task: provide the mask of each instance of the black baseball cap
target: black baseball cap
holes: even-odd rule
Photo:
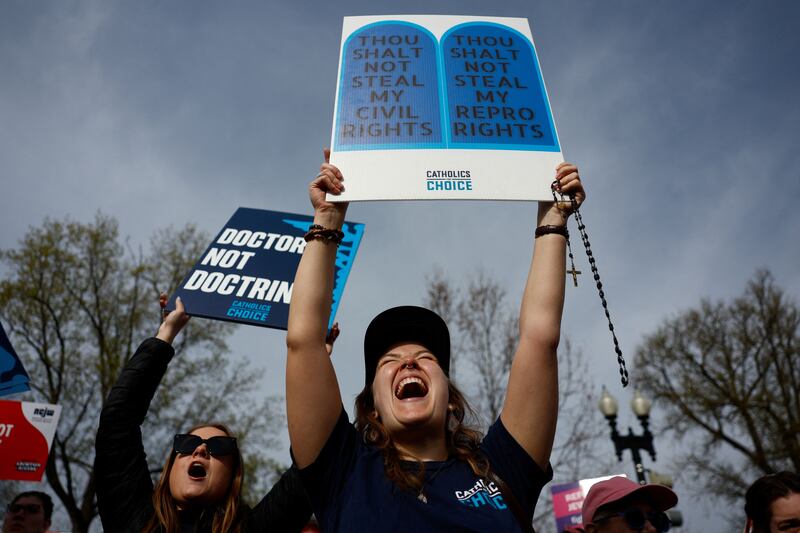
[[[442,318],[436,313],[426,308],[415,306],[399,306],[383,311],[372,320],[366,331],[364,342],[365,372],[365,385],[370,385],[373,381],[378,360],[382,357],[391,346],[400,342],[415,342],[427,348],[436,358],[445,375],[449,375],[450,353],[450,339],[448,327]]]

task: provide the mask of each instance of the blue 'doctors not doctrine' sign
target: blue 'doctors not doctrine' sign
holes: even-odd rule
[[[313,222],[313,216],[240,207],[217,235],[171,297],[167,305],[168,310],[174,309],[176,296],[180,296],[189,315],[286,330],[295,274],[306,244],[304,236]],[[342,226],[344,236],[337,250],[330,322],[331,326],[364,231],[364,224],[347,221]]]

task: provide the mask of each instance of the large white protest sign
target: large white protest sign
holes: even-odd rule
[[[519,18],[413,15],[407,16],[344,17],[330,161],[339,167],[345,176],[346,191],[332,201],[411,199],[472,199],[553,200],[550,186],[557,165],[564,160],[527,19]]]

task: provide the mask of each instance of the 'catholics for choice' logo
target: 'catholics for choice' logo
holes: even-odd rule
[[[472,180],[469,170],[426,170],[426,187],[428,191],[472,191]]]

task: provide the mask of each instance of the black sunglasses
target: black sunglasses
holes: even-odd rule
[[[29,514],[35,514],[39,512],[43,507],[39,504],[23,504],[13,503],[7,505],[7,512],[13,514],[20,513],[18,512],[24,511]]]
[[[600,521],[617,516],[621,516],[629,528],[636,531],[643,531],[647,520],[656,529],[657,533],[664,533],[668,532],[671,526],[671,522],[666,513],[660,511],[647,513],[638,508],[631,508],[622,512],[609,514],[596,521]]]
[[[238,448],[236,438],[228,436],[215,436],[208,439],[202,439],[200,436],[192,434],[175,434],[173,445],[173,450],[178,453],[186,455],[192,454],[200,445],[205,444],[209,454],[213,456],[222,456],[231,455],[237,452]]]

